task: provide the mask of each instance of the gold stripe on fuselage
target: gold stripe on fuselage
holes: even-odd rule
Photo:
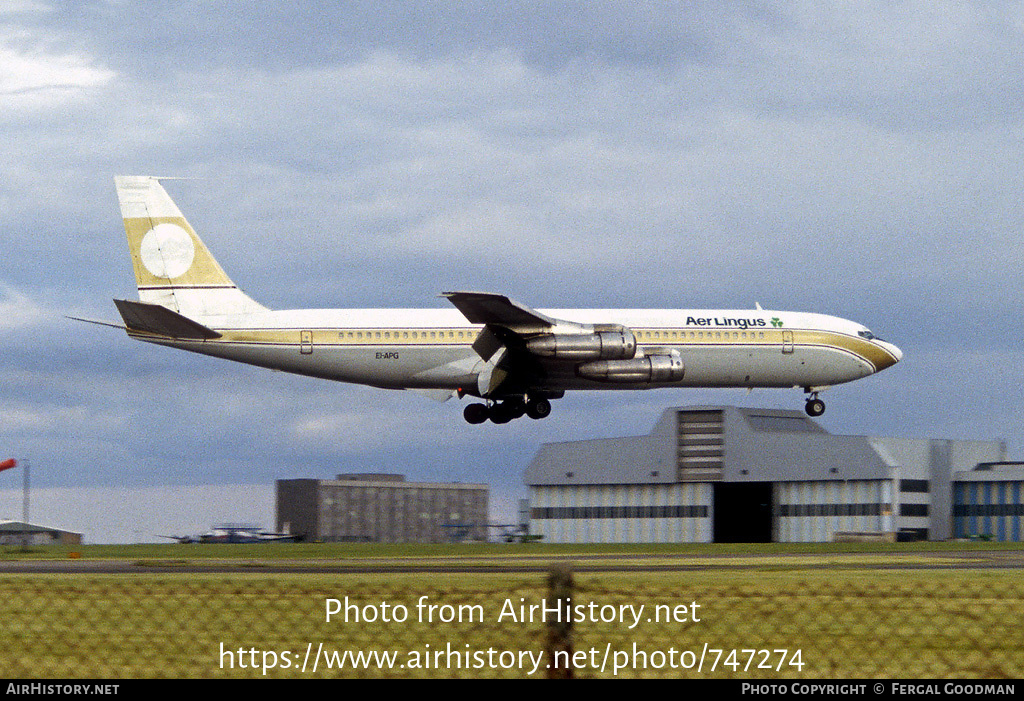
[[[880,371],[895,364],[898,360],[884,348],[866,339],[828,331],[807,330],[799,332],[799,340],[795,343],[805,345],[823,346],[847,352],[871,364],[875,372]]]
[[[849,354],[871,365],[876,372],[896,364],[897,359],[882,347],[868,340],[832,331],[805,329],[764,329],[740,331],[697,330],[678,328],[643,328],[634,330],[639,346],[664,346],[684,348],[726,346],[734,348],[745,346],[759,347],[772,346],[815,347],[831,349]],[[205,344],[300,346],[300,331],[311,331],[313,347],[349,346],[471,346],[481,332],[479,327],[463,328],[440,327],[436,328],[270,329],[215,329],[223,335]],[[141,338],[160,338],[150,334],[134,332]],[[792,342],[783,336],[784,331],[792,331]]]

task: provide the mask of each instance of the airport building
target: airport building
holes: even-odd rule
[[[958,536],[1020,540],[1024,465],[1006,462],[1006,449],[1001,441],[969,441],[832,435],[802,412],[717,406],[668,409],[647,436],[588,440],[544,445],[523,475],[529,490],[530,532],[550,542],[822,542],[845,539],[942,540]]]
[[[82,545],[82,534],[40,525],[11,520],[0,520],[0,545],[22,545],[27,544],[31,546],[50,545]]]
[[[1024,529],[1021,524],[1024,519],[1024,463],[981,463],[974,470],[955,474],[953,486],[953,521],[955,538],[981,538],[1002,541],[1024,541]]]
[[[335,480],[295,479],[277,481],[277,531],[299,535],[308,541],[333,542],[369,542],[428,543],[462,541],[485,541],[487,536],[489,487],[483,484],[435,483],[406,482],[402,474],[338,474]]]

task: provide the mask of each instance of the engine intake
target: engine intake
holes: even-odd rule
[[[604,382],[639,383],[662,383],[679,381],[683,378],[685,371],[682,359],[677,351],[671,350],[666,353],[624,360],[601,360],[584,363],[577,367],[576,371],[579,376],[588,379]]]

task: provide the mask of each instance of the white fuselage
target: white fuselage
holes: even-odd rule
[[[686,371],[681,379],[670,382],[602,382],[577,376],[573,363],[548,363],[543,383],[545,390],[594,389],[634,389],[652,387],[794,387],[819,388],[855,380],[895,364],[902,357],[897,347],[873,337],[863,326],[843,319],[817,314],[755,310],[538,310],[552,317],[579,324],[618,323],[635,332],[638,356],[674,350],[682,359]],[[458,310],[370,309],[362,310],[284,310],[204,317],[198,320],[221,334],[220,338],[205,341],[169,339],[130,331],[136,338],[214,356],[303,375],[386,388],[464,390],[471,394],[485,363],[473,346],[484,327],[469,323]]]

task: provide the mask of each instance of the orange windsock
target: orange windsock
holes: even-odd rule
[[[15,459],[11,458],[6,460],[0,461],[0,471],[10,469],[16,467],[17,463]]]

